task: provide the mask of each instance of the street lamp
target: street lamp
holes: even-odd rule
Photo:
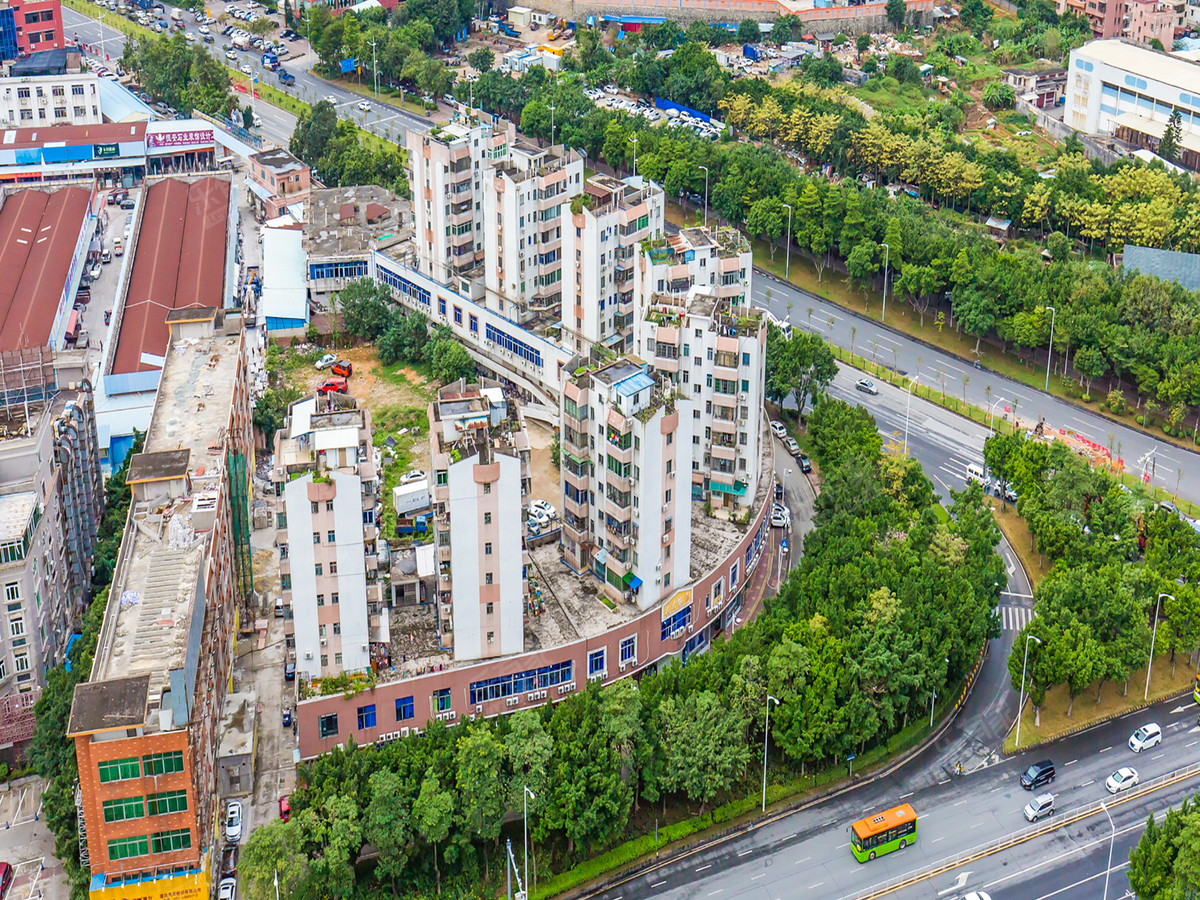
[[[792,233],[791,229],[792,219],[792,206],[788,204],[783,204],[788,210],[787,246],[786,250],[785,281],[789,280],[790,266],[790,247],[792,240]]]
[[[528,799],[532,798],[536,800],[536,795],[526,784],[523,788],[524,843],[525,885],[526,897],[531,894],[529,881],[528,860],[528,838],[527,829],[528,807]]]
[[[885,249],[885,267],[883,293],[883,303],[881,317],[881,323],[886,321],[886,300],[887,288],[888,270],[890,258],[890,246],[884,242],[881,246]]]
[[[1029,644],[1030,639],[1041,645],[1042,641],[1032,634],[1028,634],[1026,640],[1022,673],[1021,688],[1019,695],[1018,717],[1017,722],[1016,742],[1015,746],[1019,749],[1020,735],[1020,729],[1023,707],[1024,691]]]
[[[766,726],[764,736],[764,750],[762,800],[762,810],[765,814],[766,798],[767,755],[768,750],[769,732],[769,717],[772,701],[777,707],[779,700],[768,694],[766,709]]]
[[[907,440],[909,428],[909,415],[910,411],[912,390],[916,385],[919,378],[919,372],[911,381],[907,391],[905,428],[904,439],[904,455],[907,456]]]
[[[997,400],[992,403],[989,409],[989,430],[988,437],[991,437],[993,432],[993,414],[996,405],[1006,399],[1001,396],[997,398]]]
[[[1056,313],[1055,307],[1048,306],[1044,308],[1052,312],[1052,323],[1048,355],[1045,388],[1048,392],[1048,381],[1049,377],[1052,354],[1054,330],[1054,325]]]
[[[551,113],[552,120],[551,137],[551,147],[553,147],[554,141],[555,123],[554,114],[556,109],[556,105],[549,105],[548,108]]]
[[[707,166],[699,165],[698,168],[704,170],[705,174],[705,192],[704,215],[704,226],[707,227],[708,192],[709,170]]]
[[[374,95],[376,100],[378,100],[378,73],[376,61],[376,40],[372,38],[371,42],[373,57],[373,61],[372,65],[374,81]]]
[[[1109,878],[1112,866],[1112,858],[1116,832],[1114,824],[1106,804],[1101,801],[1100,806],[1108,818],[1111,830],[1110,849],[1108,864],[1105,875],[1105,879],[1104,900],[1107,900],[1107,896],[1109,883]]]
[[[637,159],[636,155],[637,151],[638,136],[635,134],[627,140],[633,144],[633,168],[632,173],[634,178],[636,178],[637,172],[636,167]]]
[[[1158,621],[1161,604],[1161,598],[1166,597],[1175,600],[1174,595],[1159,592],[1156,602],[1156,612],[1154,626],[1152,634],[1152,642],[1150,652],[1150,657],[1148,661],[1146,684],[1144,696],[1144,700],[1148,699],[1148,694],[1156,635]]]

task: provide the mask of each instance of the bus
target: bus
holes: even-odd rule
[[[1196,677],[1196,684],[1193,691],[1193,697],[1196,703],[1200,705],[1200,673]]]
[[[858,862],[864,862],[915,843],[917,832],[917,816],[910,804],[903,805],[871,816],[852,825],[851,845],[852,851]]]

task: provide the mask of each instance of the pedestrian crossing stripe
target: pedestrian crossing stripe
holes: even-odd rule
[[[1001,606],[1000,611],[1003,631],[1019,631],[1032,620],[1035,614],[1033,608],[1021,606]]]

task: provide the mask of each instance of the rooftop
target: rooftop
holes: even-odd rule
[[[461,450],[464,456],[486,449],[506,455],[528,454],[530,449],[522,415],[515,399],[507,397],[502,384],[482,377],[478,383],[469,384],[463,379],[439,389],[438,396],[431,405],[431,435],[437,440],[437,452],[443,453]]]
[[[24,491],[16,493],[0,495],[0,543],[8,543],[20,541],[24,538],[37,502],[37,493],[33,491]]]
[[[144,724],[146,719],[149,675],[137,675],[128,677],[80,683],[76,687],[66,734],[71,736],[105,730],[138,727]]]
[[[27,58],[15,60],[8,73],[10,77],[17,78],[78,73],[81,67],[81,55],[77,48],[64,48],[33,52]]]
[[[0,132],[0,149],[9,150],[43,146],[50,143],[61,143],[68,146],[75,146],[106,143],[139,142],[144,140],[147,122],[112,123],[85,125],[65,125],[10,129]]]
[[[1092,40],[1071,53],[1072,57],[1079,54],[1117,68],[1136,73],[1142,76],[1187,91],[1194,90],[1200,82],[1200,63],[1162,52],[1122,39]]]
[[[298,171],[308,168],[302,161],[298,159],[285,149],[281,148],[274,148],[254,154],[250,157],[251,161],[276,174],[284,174]]]
[[[126,483],[130,484],[184,477],[189,471],[190,450],[183,449],[154,452],[144,452],[134,455],[130,462]]]
[[[314,190],[309,198],[304,233],[304,249],[311,256],[332,256],[367,253],[373,250],[382,250],[408,240],[412,230],[412,204],[381,186],[364,186]],[[349,220],[342,217],[345,206],[351,206],[353,211]]]

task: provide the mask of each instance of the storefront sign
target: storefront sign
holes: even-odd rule
[[[120,148],[118,143],[108,143],[104,144],[93,144],[93,159],[105,159],[116,158],[120,156]]]
[[[692,600],[692,591],[690,588],[679,591],[668,600],[664,605],[662,609],[662,619],[666,621],[690,604]]]
[[[209,146],[214,145],[214,134],[212,128],[201,130],[192,130],[172,132],[153,132],[146,135],[147,145],[152,148],[167,147],[167,148]]]

